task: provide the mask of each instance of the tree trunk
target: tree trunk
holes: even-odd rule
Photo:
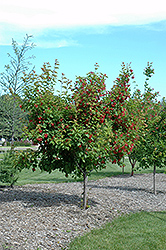
[[[83,173],[84,181],[84,185],[83,200],[83,209],[85,210],[87,207],[87,187],[88,177],[86,171]]]
[[[156,169],[156,165],[154,164],[153,177],[153,192],[156,196],[156,186],[155,179]]]
[[[132,164],[131,176],[135,175],[134,174],[134,168],[135,164]]]
[[[131,174],[132,177],[134,174],[134,169],[136,162],[136,160],[135,160],[129,156],[129,161],[132,167]]]
[[[124,174],[124,165],[123,165],[122,170],[122,174]],[[125,158],[123,156],[123,164],[124,162]]]
[[[14,140],[15,126],[15,113],[16,103],[16,99],[14,95],[13,107],[13,111],[12,122],[12,139],[11,137],[12,141],[11,140],[12,147],[14,144]]]

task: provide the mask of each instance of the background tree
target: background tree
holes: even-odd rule
[[[144,168],[148,168],[153,165],[153,191],[155,195],[156,193],[155,176],[157,167],[161,168],[166,166],[166,107],[164,106],[149,124],[146,126],[145,133],[141,136],[140,141],[141,146],[139,154],[137,158],[139,162],[139,167]]]
[[[31,63],[28,61],[34,57],[32,56],[26,57],[27,53],[34,47],[34,43],[29,43],[32,36],[25,35],[27,36],[25,37],[22,45],[18,45],[18,44],[13,38],[12,41],[12,46],[14,54],[15,55],[12,55],[8,53],[8,57],[10,58],[10,63],[7,65],[5,65],[5,70],[4,72],[0,74],[0,84],[2,88],[7,94],[11,94],[10,100],[10,104],[12,103],[12,107],[11,104],[10,107],[12,115],[11,120],[6,123],[8,127],[9,122],[10,123],[11,135],[12,142],[13,142],[17,128],[18,113],[18,100],[19,100],[18,96],[22,97],[21,96],[22,92],[22,88],[25,87],[25,83],[22,78],[23,76],[23,72],[27,72]],[[9,114],[5,113],[2,115],[7,118]],[[5,110],[2,111],[5,112]]]
[[[22,134],[22,124],[24,118],[25,120],[25,113],[21,110],[19,106],[17,105],[15,109],[15,122],[13,125],[13,107],[15,100],[12,94],[5,94],[0,97],[0,135],[1,137],[6,139],[9,140],[12,138],[12,129],[14,125],[14,138],[15,140],[21,138]],[[14,97],[19,99],[19,97],[17,96]]]
[[[113,161],[111,162],[124,167],[124,156],[129,155],[133,148],[134,143],[137,138],[137,128],[136,130],[137,122],[137,117],[127,109],[127,105],[129,102],[131,93],[130,84],[130,80],[134,78],[134,74],[131,68],[130,64],[126,65],[122,62],[122,68],[118,78],[116,78],[115,83],[109,92],[106,98],[106,102],[109,108],[110,112],[107,110],[105,110],[109,119],[112,124],[112,128],[113,136],[112,140],[110,142],[110,147],[109,154],[112,155]]]
[[[127,108],[131,114],[136,117],[137,121],[137,139],[134,144],[133,150],[132,151],[129,155],[129,161],[131,165],[132,169],[131,172],[131,176],[133,176],[134,172],[134,168],[142,152],[142,145],[140,142],[142,135],[146,133],[147,131],[147,127],[152,123],[155,118],[155,117],[161,108],[161,106],[157,99],[157,98],[159,94],[158,92],[154,92],[152,88],[150,87],[148,82],[154,73],[154,69],[152,67],[152,63],[148,63],[147,66],[144,71],[146,78],[144,86],[144,93],[142,94],[140,90],[136,88],[128,103],[127,104]]]

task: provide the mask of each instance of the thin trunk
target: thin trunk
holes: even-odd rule
[[[122,170],[122,174],[124,174],[124,165],[123,165]],[[124,162],[125,158],[123,156],[123,164]]]
[[[13,109],[12,124],[12,130],[11,145],[11,149],[12,149],[14,145],[14,141],[15,127],[15,114],[16,110],[15,112],[16,108],[16,98],[14,95]]]
[[[131,176],[135,175],[134,174],[134,168],[135,164],[132,164]]]
[[[20,70],[20,63],[21,53],[18,58],[17,68],[16,70],[14,82],[13,89],[13,99],[14,97],[13,105],[13,109],[12,124],[12,137],[11,146],[11,150],[14,146],[14,140],[15,128],[15,124],[16,120],[15,122],[16,105],[16,94],[18,82],[18,74]]]
[[[85,210],[87,207],[87,187],[88,177],[85,166],[84,168],[81,168],[79,164],[78,163],[77,161],[77,166],[80,171],[82,172],[84,181],[83,196],[83,209]]]
[[[88,177],[86,171],[83,173],[84,181],[84,186],[83,201],[83,205],[84,211],[87,207],[87,187]]]
[[[156,169],[156,165],[154,163],[153,176],[153,192],[156,196],[156,186],[155,179]]]
[[[136,162],[136,160],[135,160],[129,156],[129,161],[132,167],[131,172],[131,176],[135,175],[134,174],[134,169]]]

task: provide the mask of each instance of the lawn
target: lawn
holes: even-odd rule
[[[37,168],[35,172],[34,172],[30,169],[25,169],[20,172],[18,182],[14,185],[21,185],[39,183],[54,183],[67,182],[78,181],[82,181],[82,179],[76,179],[78,180],[73,179],[70,175],[67,179],[64,174],[57,170],[54,171],[50,174],[46,172],[41,172],[41,170]],[[95,180],[107,177],[109,177],[122,174],[122,168],[115,164],[113,164],[107,163],[107,168],[103,169],[99,172],[93,171],[89,177],[89,180]],[[125,163],[124,174],[130,174],[131,170],[131,166],[127,159],[125,159]],[[135,175],[137,173],[152,173],[154,169],[150,168],[149,169],[138,171],[140,170],[135,171]],[[162,169],[157,169],[157,172],[166,172],[166,168],[160,168]],[[1,181],[0,184],[2,184]]]
[[[67,179],[65,176],[65,174],[60,172],[61,171],[56,170],[49,174],[50,173],[45,172],[41,172],[40,169],[36,169],[36,170],[34,173],[32,170],[24,169],[20,174],[17,182],[16,185],[23,185],[29,183],[31,184],[36,183],[53,183],[66,182],[81,181],[84,179],[79,178],[75,180],[70,176],[69,175]],[[118,166],[114,164],[108,164],[107,168],[100,171],[99,172],[93,171],[89,177],[89,180],[96,180],[101,178],[110,177],[110,176],[122,174],[122,169]],[[125,169],[125,174],[129,174],[130,172],[130,168],[129,164],[127,165]]]
[[[54,171],[50,174],[46,172],[41,172],[39,168],[34,172],[30,169],[24,169],[20,174],[17,182],[16,185],[20,185],[38,183],[54,183],[67,182],[78,181],[82,181],[82,179],[79,179],[75,180],[70,175],[67,179],[64,174],[57,170]],[[107,177],[109,177],[122,174],[122,168],[115,164],[111,164],[109,163],[106,168],[98,172],[94,171],[93,171],[89,177],[89,180],[95,180]],[[130,174],[131,168],[130,164],[127,159],[125,159],[125,163],[126,165],[124,169],[124,174]],[[142,170],[140,171],[138,170],[134,173],[152,173],[153,169],[151,167],[150,169]],[[166,168],[161,168],[163,169],[158,169],[157,172],[165,172]]]
[[[125,216],[119,217],[112,222],[107,224],[103,227],[99,229],[92,230],[91,232],[84,235],[75,239],[69,246],[69,250],[96,250],[100,249],[105,250],[166,250],[166,212],[139,212],[141,213],[132,214]]]

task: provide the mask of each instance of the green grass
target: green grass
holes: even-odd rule
[[[105,226],[97,230],[93,230],[89,233],[88,233],[81,237],[76,238],[69,246],[69,250],[96,250],[100,249],[105,250],[166,250],[166,212],[150,212],[152,213],[144,212],[139,212],[141,213],[131,214],[126,216],[122,216],[116,219],[111,223],[106,224]]]
[[[69,175],[67,179],[65,176],[65,174],[57,170],[54,171],[50,174],[44,171],[45,172],[41,172],[40,169],[36,169],[36,170],[34,173],[32,170],[24,169],[20,174],[17,182],[16,185],[22,185],[30,183],[30,184],[37,183],[54,183],[67,182],[80,181],[84,180],[82,178],[74,179]],[[103,178],[108,177],[115,175],[118,175],[122,173],[122,169],[119,167],[115,165],[111,165],[109,164],[107,168],[100,171],[99,172],[93,171],[89,177],[89,180],[95,180]],[[126,170],[125,173],[129,173],[130,172],[129,168],[127,172]]]
[[[46,172],[41,172],[41,170],[37,168],[35,172],[34,172],[30,169],[25,169],[19,174],[19,178],[15,185],[21,185],[39,183],[56,183],[65,182],[82,181],[82,179],[76,179],[78,180],[73,179],[70,175],[67,179],[64,174],[57,170],[54,171],[50,174]],[[89,177],[89,180],[95,180],[104,178],[118,175],[122,174],[122,168],[121,168],[115,164],[110,164],[109,162],[106,169],[102,169],[100,172],[93,171]],[[130,174],[131,170],[131,167],[128,161],[128,159],[125,159],[125,163],[126,165],[124,169],[124,174]],[[134,173],[152,173],[153,170],[154,169],[150,168],[145,170],[137,171]],[[163,169],[157,169],[158,173],[162,172],[166,172],[166,168],[161,168]]]

